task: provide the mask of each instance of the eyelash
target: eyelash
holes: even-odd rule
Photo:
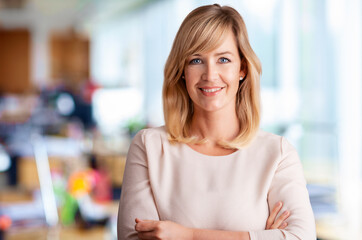
[[[228,58],[222,57],[217,60],[221,63],[226,63],[231,62]],[[197,61],[201,61],[201,59],[197,58],[190,60],[190,62],[188,63],[193,64],[198,64],[201,62],[195,62]],[[227,60],[225,62],[221,62],[221,60]]]
[[[221,62],[224,63],[230,62],[230,60],[224,57],[222,57],[218,60],[223,60],[221,59],[226,60],[228,61],[226,62]]]
[[[188,63],[193,64],[198,64],[198,63],[194,61],[201,61],[201,59],[197,58],[194,59],[193,59]]]

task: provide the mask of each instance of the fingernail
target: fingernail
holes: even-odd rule
[[[289,211],[285,211],[284,214],[285,215],[289,215]]]

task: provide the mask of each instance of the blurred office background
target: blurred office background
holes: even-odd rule
[[[217,1],[193,0],[0,0],[0,239],[116,239],[117,202],[120,196],[125,158],[131,138],[140,128],[163,125],[161,94],[163,79],[163,68],[177,30],[185,16],[195,7],[216,2],[232,6],[240,12],[246,23],[251,44],[263,64],[262,87],[263,129],[286,136],[298,150],[303,165],[317,224],[318,239],[362,239],[362,128],[362,75],[361,71],[362,61],[362,5],[360,0],[237,0]]]

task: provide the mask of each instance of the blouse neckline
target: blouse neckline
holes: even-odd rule
[[[210,155],[204,154],[200,152],[197,151],[188,145],[184,143],[180,145],[184,146],[189,152],[191,152],[195,155],[197,155],[203,158],[209,158],[207,159],[214,158],[212,159],[224,158],[228,158],[233,157],[233,156],[238,154],[241,150],[239,149],[234,152],[230,153],[231,154],[221,155]]]

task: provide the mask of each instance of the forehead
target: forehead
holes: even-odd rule
[[[218,40],[215,44],[212,44],[213,46],[205,49],[198,52],[193,53],[195,54],[216,53],[223,52],[230,52],[234,54],[236,54],[239,52],[238,47],[238,46],[235,35],[234,34],[231,30],[227,30],[229,31],[225,31],[223,35]]]
[[[211,51],[220,51],[218,50],[227,51],[238,52],[238,47],[236,39],[232,31],[227,31],[224,35],[222,39],[219,43],[214,49],[211,49]]]

